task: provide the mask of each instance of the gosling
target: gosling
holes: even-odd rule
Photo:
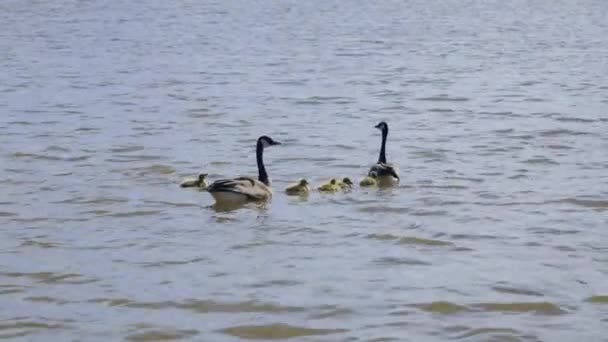
[[[353,182],[349,179],[351,178],[345,177],[339,184],[341,188],[341,189],[346,190],[352,188],[353,184]]]
[[[208,185],[206,178],[208,174],[204,173],[206,174],[200,174],[197,178],[193,179],[187,179],[183,181],[180,185],[182,187],[196,187],[202,189],[207,189]]]
[[[360,186],[363,187],[373,187],[378,185],[377,176],[375,173],[371,173],[373,174],[364,177],[360,182]]]
[[[301,179],[298,183],[294,184],[291,185],[286,188],[285,191],[288,195],[308,195],[310,191],[309,182],[305,179]]]
[[[333,178],[327,183],[325,183],[319,186],[318,189],[321,192],[336,192],[341,190],[342,188],[338,182],[335,178]]]

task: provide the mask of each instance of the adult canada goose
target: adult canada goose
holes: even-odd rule
[[[342,180],[339,184],[339,186],[343,189],[349,189],[352,187],[353,183],[350,179],[351,178],[346,177],[342,179]]]
[[[322,192],[336,192],[342,189],[340,185],[336,179],[332,178],[329,182],[322,184],[318,187],[318,190]]]
[[[200,174],[197,178],[193,179],[187,179],[183,181],[180,185],[182,187],[196,187],[204,190],[208,187],[208,183],[206,179],[206,178],[208,174],[204,173],[206,174]]]
[[[298,183],[288,186],[285,190],[288,195],[307,195],[310,191],[309,182],[305,179],[301,179]]]
[[[360,186],[363,187],[369,187],[376,186],[377,184],[377,178],[376,174],[372,174],[371,176],[365,176],[360,182]]]
[[[382,140],[380,152],[378,162],[369,169],[368,176],[372,176],[375,175],[379,186],[388,186],[392,185],[396,182],[399,182],[399,177],[395,169],[392,164],[388,164],[386,160],[386,143],[389,129],[388,128],[388,124],[383,121],[379,123],[374,127],[381,130],[382,134]]]
[[[207,190],[214,198],[219,203],[238,203],[250,201],[266,201],[272,197],[272,192],[270,188],[270,182],[263,161],[263,154],[264,148],[275,145],[282,144],[267,136],[262,136],[258,138],[256,148],[256,155],[258,171],[258,180],[251,177],[239,177],[232,179],[224,179],[218,180],[208,186]]]

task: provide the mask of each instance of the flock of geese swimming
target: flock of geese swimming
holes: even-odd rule
[[[282,144],[267,136],[262,136],[257,139],[256,154],[258,173],[258,178],[246,177],[240,177],[229,179],[220,179],[208,185],[207,174],[201,174],[195,179],[186,180],[181,183],[181,187],[195,187],[209,192],[218,204],[238,204],[252,201],[261,202],[269,200],[272,196],[269,178],[263,160],[263,153],[265,148]],[[387,122],[380,122],[374,127],[382,131],[382,141],[378,160],[359,183],[363,187],[389,187],[399,182],[399,177],[394,166],[386,161],[386,143],[389,129]],[[348,178],[338,180],[334,178],[318,187],[317,190],[321,192],[336,192],[351,188],[354,183]],[[289,195],[306,196],[311,190],[310,185],[306,179],[302,179],[298,183],[288,186],[284,191]]]

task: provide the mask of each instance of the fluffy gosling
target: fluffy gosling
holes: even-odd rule
[[[310,190],[309,184],[307,180],[305,179],[301,179],[298,183],[294,184],[291,185],[286,188],[285,191],[288,195],[305,195],[309,194]]]
[[[196,187],[201,189],[205,189],[208,187],[208,183],[206,179],[206,178],[208,174],[204,173],[206,174],[201,174],[196,178],[192,179],[192,178],[184,180],[180,185],[182,187]]]

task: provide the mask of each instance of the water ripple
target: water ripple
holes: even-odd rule
[[[243,339],[268,340],[279,340],[297,337],[312,336],[319,336],[339,333],[348,331],[345,329],[323,329],[294,326],[282,323],[272,323],[274,324],[258,325],[246,325],[234,326],[220,330],[222,333]]]
[[[36,321],[24,318],[13,318],[15,319],[10,319],[0,322],[0,338],[4,339],[8,339],[27,336],[33,334],[43,332],[50,334],[57,330],[63,330],[72,328],[68,324],[57,322],[44,322]]]
[[[178,340],[195,336],[201,333],[197,330],[193,329],[177,329],[170,327],[152,325],[140,323],[141,324],[136,324],[129,330],[133,330],[127,334],[125,338],[126,340],[139,342],[148,341],[155,341]]]
[[[22,273],[24,272],[0,272],[0,275],[7,277],[14,278],[28,278],[38,283],[49,284],[86,284],[98,281],[98,279],[90,278],[85,278],[83,275],[75,273],[66,273],[44,272]]]

